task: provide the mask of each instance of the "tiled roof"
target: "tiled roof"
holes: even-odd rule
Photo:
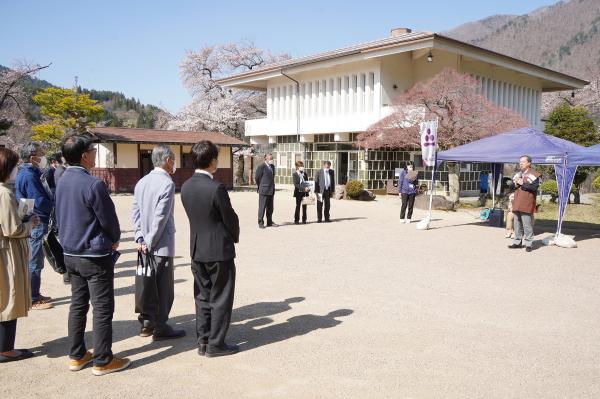
[[[581,85],[590,84],[586,80],[544,67],[516,58],[468,43],[464,42],[433,32],[412,32],[389,37],[316,54],[303,57],[294,58],[266,65],[264,67],[228,76],[215,80],[220,84],[226,84],[231,81],[241,78],[256,76],[266,73],[328,60],[395,46],[405,43],[412,43],[428,39],[433,39],[451,42],[485,53],[503,57],[507,59],[511,59],[526,65],[532,66],[538,69],[553,73],[567,78],[579,80]]]
[[[102,142],[139,143],[189,144],[194,144],[202,140],[209,140],[217,145],[238,146],[245,146],[247,144],[235,138],[219,132],[207,132],[187,131],[167,130],[132,128],[104,127],[91,128],[91,132]]]
[[[412,32],[377,40],[354,45],[338,49],[315,54],[303,57],[294,58],[269,64],[262,68],[254,69],[250,71],[229,76],[217,80],[218,83],[225,82],[230,79],[238,78],[248,75],[258,74],[272,70],[276,70],[288,67],[303,65],[354,54],[359,53],[366,50],[378,48],[405,42],[410,42],[435,36],[432,32]]]

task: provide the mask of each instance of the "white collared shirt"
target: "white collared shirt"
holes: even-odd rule
[[[196,168],[195,173],[204,174],[208,176],[212,179],[213,179],[213,175],[209,172],[201,169],[197,169]]]
[[[324,171],[325,184],[325,188],[328,189],[331,187],[329,171],[329,169],[323,169]]]
[[[163,173],[169,176],[170,178],[170,174],[164,169],[160,167],[156,167],[152,170]]]

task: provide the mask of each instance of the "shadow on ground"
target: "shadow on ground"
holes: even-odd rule
[[[244,306],[234,309],[227,341],[239,344],[242,351],[254,349],[267,345],[283,341],[321,329],[331,328],[339,325],[343,321],[338,319],[352,314],[354,310],[346,309],[338,309],[323,315],[308,314],[291,317],[287,321],[275,324],[268,316],[282,313],[291,309],[290,304],[303,301],[305,297],[294,297],[278,302],[262,302]],[[170,318],[169,324],[176,328],[186,330],[186,336],[179,339],[153,342],[151,338],[142,338],[138,336],[140,325],[132,313],[132,320],[121,320],[113,321],[113,343],[129,339],[137,346],[115,354],[122,357],[139,355],[149,352],[155,352],[133,362],[131,368],[139,367],[168,358],[187,351],[196,351],[197,347],[195,325],[196,314],[181,315]],[[67,357],[69,349],[68,336],[42,343],[40,346],[30,349],[38,356],[43,355],[54,358]],[[85,334],[85,339],[88,349],[92,350],[93,333],[88,330]],[[88,323],[91,324],[92,312],[88,312]]]

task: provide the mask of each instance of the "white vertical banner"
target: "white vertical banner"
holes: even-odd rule
[[[421,122],[420,125],[421,147],[423,163],[427,166],[433,166],[435,162],[435,156],[437,145],[437,131],[438,123],[437,120]]]

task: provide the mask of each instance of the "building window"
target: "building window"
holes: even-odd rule
[[[349,111],[349,99],[350,95],[349,90],[349,76],[344,76],[343,81],[342,98],[343,96],[343,108],[342,113],[347,114]]]
[[[280,168],[287,168],[288,166],[287,167],[288,158],[287,153],[278,153],[278,160],[277,167]]]
[[[356,114],[357,110],[357,75],[352,75],[351,80],[350,95],[351,93],[351,112]]]

